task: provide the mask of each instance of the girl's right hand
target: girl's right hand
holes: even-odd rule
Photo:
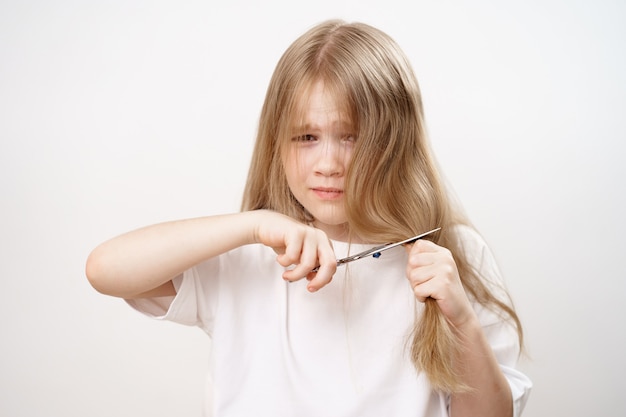
[[[89,255],[86,266],[86,274],[92,286],[102,293],[129,299],[158,294],[162,295],[176,293],[170,281],[192,266],[246,244],[261,243],[273,248],[278,255],[277,262],[284,267],[296,266],[284,273],[284,280],[293,281],[306,277],[311,282],[307,285],[310,291],[316,291],[328,283],[336,270],[336,259],[330,241],[324,232],[296,221],[286,216],[267,210],[256,210],[246,212],[173,221],[148,226],[125,233],[100,244]],[[311,272],[318,264],[321,269],[316,273]]]
[[[336,259],[330,240],[323,231],[296,221],[289,217],[275,212],[260,210],[256,213],[261,216],[256,226],[254,233],[254,241],[272,248],[278,255],[276,259],[279,264],[289,269],[284,272],[283,278],[288,281],[295,281],[305,278],[309,280],[307,288],[310,292],[315,292],[330,282],[337,268]],[[320,266],[317,272],[311,272],[316,266]]]

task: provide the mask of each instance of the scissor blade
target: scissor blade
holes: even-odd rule
[[[418,235],[404,240],[399,242],[391,243],[373,248],[349,257],[343,258],[338,261],[338,265],[353,261],[391,249],[398,246],[412,243],[420,239],[436,232],[442,228],[437,228]]]
[[[432,234],[440,230],[441,229],[440,227],[429,231],[407,239],[399,242],[389,244],[378,250],[376,253],[381,252],[385,250],[387,250],[397,246],[413,243],[418,240],[422,238]]]
[[[381,245],[353,255],[337,260],[337,267],[353,261],[377,254],[379,253],[398,246],[412,243],[418,240],[436,232],[442,228],[437,228],[402,241]],[[312,270],[312,272],[317,272],[319,269],[319,265]]]

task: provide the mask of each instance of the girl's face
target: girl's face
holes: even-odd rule
[[[330,238],[340,240],[347,237],[347,220],[344,203],[344,186],[345,174],[351,158],[356,139],[353,125],[350,120],[340,108],[331,94],[325,91],[323,83],[319,82],[313,86],[310,96],[303,102],[303,123],[295,126],[283,154],[283,165],[289,187],[295,197],[313,217],[315,226],[325,231]]]

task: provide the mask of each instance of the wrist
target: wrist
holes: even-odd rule
[[[478,318],[472,309],[463,319],[453,322],[451,327],[458,336],[467,336],[473,334],[477,332],[482,332],[482,327]]]
[[[258,209],[256,210],[252,210],[239,213],[239,215],[245,226],[245,236],[246,244],[254,244],[263,243],[260,234],[260,227],[266,220],[265,218],[268,211],[263,209]]]

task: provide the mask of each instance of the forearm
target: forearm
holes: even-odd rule
[[[245,212],[234,214],[199,218],[169,222],[149,226],[116,237],[98,246],[89,256],[86,267],[86,274],[91,284],[100,292],[118,297],[131,298],[159,287],[193,265],[237,247],[254,242],[254,230],[259,212]]]
[[[455,328],[460,343],[463,347],[461,355],[457,362],[457,369],[465,384],[470,387],[473,391],[452,395],[450,415],[454,417],[467,417],[471,416],[492,417],[511,417],[513,413],[512,397],[509,385],[503,374],[480,325],[477,318],[470,321],[461,328]]]

